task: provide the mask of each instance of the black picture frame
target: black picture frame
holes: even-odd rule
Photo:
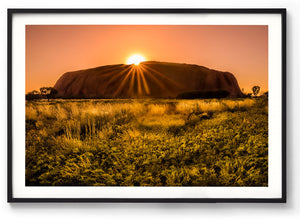
[[[286,9],[279,8],[253,9],[196,9],[189,9],[7,9],[7,56],[8,60],[7,67],[7,87],[8,85],[7,96],[8,103],[7,110],[7,116],[8,122],[7,127],[8,135],[7,139],[8,145],[7,150],[8,154],[7,159],[7,201],[11,203],[36,203],[53,202],[57,203],[68,202],[74,202],[83,203],[87,202],[140,203],[285,203],[287,198],[286,181]],[[30,198],[22,198],[14,196],[13,181],[13,157],[14,139],[18,139],[13,136],[13,89],[13,49],[13,16],[19,14],[38,14],[36,13],[59,14],[67,14],[82,13],[86,14],[93,13],[101,13],[105,14],[114,13],[153,14],[160,14],[158,13],[172,14],[176,13],[183,14],[208,13],[219,14],[279,14],[281,17],[281,68],[281,86],[282,96],[281,105],[282,103],[281,118],[282,131],[281,156],[282,173],[281,182],[281,197],[271,198],[116,198],[57,198],[38,198],[34,197]]]

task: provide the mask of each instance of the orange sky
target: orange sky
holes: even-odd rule
[[[218,25],[124,25],[27,25],[26,30],[26,93],[33,90],[37,90],[43,86],[53,86],[60,76],[65,72],[91,68],[104,65],[126,63],[127,58],[131,55],[137,53],[142,55],[148,60],[196,64],[222,71],[229,71],[235,75],[241,88],[250,93],[252,85],[260,85],[262,91],[268,91],[268,27],[255,25],[251,26],[245,25],[238,26]]]

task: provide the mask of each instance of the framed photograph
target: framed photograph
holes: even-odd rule
[[[267,202],[282,203],[286,201],[286,9],[8,9],[8,202],[210,202]]]

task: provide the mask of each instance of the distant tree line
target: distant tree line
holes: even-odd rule
[[[178,95],[177,98],[178,99],[189,99],[206,98],[224,98],[229,96],[230,92],[229,92],[225,90],[213,90],[211,91],[198,91],[184,92]]]
[[[40,91],[34,90],[26,94],[26,100],[48,99],[48,101],[51,99],[59,98],[70,99],[111,99],[114,97],[110,97],[102,95],[97,95],[85,96],[87,95],[78,96],[58,97],[58,92],[55,88],[51,87],[42,87],[38,90]],[[230,92],[226,90],[208,90],[204,91],[196,91],[184,92],[180,94],[175,98],[178,99],[197,99],[201,98],[205,99],[214,98],[225,98],[229,96]],[[253,85],[252,90],[253,93],[244,93],[243,88],[242,91],[242,97],[245,98],[257,97],[260,91],[260,86],[254,86]],[[260,96],[268,97],[268,92],[265,93]],[[118,97],[121,98],[129,98],[127,97]]]
[[[175,98],[180,99],[197,99],[201,98],[205,99],[214,98],[225,98],[229,96],[230,94],[230,92],[226,90],[208,90],[206,91],[198,91],[184,92],[180,94]],[[258,97],[258,95],[260,91],[260,86],[253,86],[252,89],[252,93],[245,93],[243,89],[242,92],[242,96],[243,98],[247,98]],[[261,96],[268,97],[268,92],[266,92],[261,95]]]
[[[30,92],[26,94],[26,100],[45,99],[48,99],[48,101],[55,98],[58,92],[57,90],[52,87],[42,87],[41,86],[40,91],[35,90]]]

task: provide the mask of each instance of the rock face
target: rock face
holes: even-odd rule
[[[141,98],[145,97],[160,98],[174,98],[183,93],[198,91],[219,91],[217,90],[228,91],[229,97],[240,97],[242,94],[237,81],[233,74],[226,72],[222,72],[210,69],[202,66],[186,64],[147,61],[143,62],[138,65],[123,65],[125,64],[103,66],[95,68],[65,73],[59,78],[54,87],[58,92],[58,96],[63,97],[82,97],[90,98],[94,97],[105,98]]]

